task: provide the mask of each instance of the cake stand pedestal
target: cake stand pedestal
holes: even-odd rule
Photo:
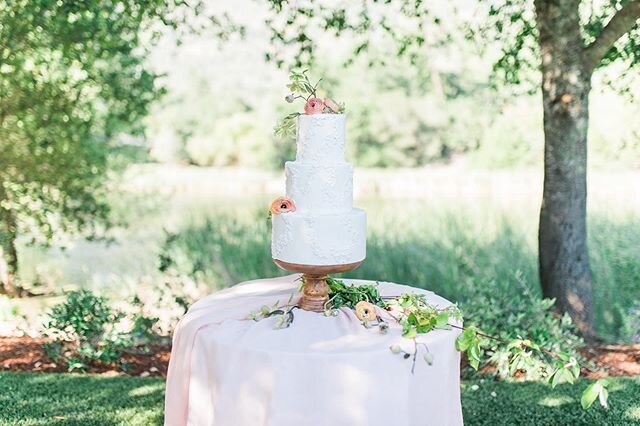
[[[338,265],[306,265],[286,262],[278,259],[273,259],[276,265],[285,270],[303,274],[303,286],[302,295],[299,303],[299,307],[304,310],[316,312],[324,312],[326,303],[329,299],[328,294],[329,288],[326,280],[329,274],[345,272],[355,269],[362,264],[363,260],[358,262]]]

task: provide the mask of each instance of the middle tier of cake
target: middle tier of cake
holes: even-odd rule
[[[310,214],[304,214],[298,211],[279,214],[272,217],[272,258],[291,263],[306,265],[340,265],[354,263],[364,260],[366,256],[366,213],[360,209],[353,209],[345,213],[320,215]]]
[[[285,163],[286,187],[286,196],[295,202],[297,211],[301,213],[325,214],[346,213],[351,211],[353,207],[353,167],[348,162],[342,162],[330,164],[317,164],[294,161]]]

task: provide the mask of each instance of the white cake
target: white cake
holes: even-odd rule
[[[299,115],[297,125],[297,149],[296,160],[285,163],[286,187],[286,197],[294,201],[296,210],[272,216],[272,257],[285,262],[308,265],[337,265],[353,263],[363,260],[366,256],[366,213],[360,209],[353,208],[353,166],[344,160],[345,135],[345,114],[326,114]]]

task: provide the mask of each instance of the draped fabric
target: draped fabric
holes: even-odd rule
[[[400,327],[389,318],[389,331],[382,335],[377,328],[365,328],[350,309],[341,309],[336,317],[295,309],[294,320],[289,328],[275,329],[275,317],[256,321],[246,319],[249,313],[260,309],[262,305],[286,304],[292,296],[298,298],[299,274],[285,277],[245,282],[206,297],[192,306],[176,328],[166,384],[165,426],[200,425],[231,426],[315,426],[326,425],[339,426],[462,425],[459,380],[459,355],[453,346],[458,330],[436,330],[418,337],[418,342],[424,343],[433,356],[433,364],[428,366],[423,357],[426,349],[420,344],[414,371],[412,374],[414,340],[402,338]],[[384,297],[409,292],[423,292],[431,304],[444,307],[451,303],[431,292],[397,284],[379,282],[379,290]],[[412,355],[407,359],[388,350],[395,343]],[[373,283],[346,279],[347,284]]]

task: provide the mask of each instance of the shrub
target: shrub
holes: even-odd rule
[[[66,362],[69,371],[79,370],[84,372],[92,362],[107,364],[120,362],[123,351],[138,348],[147,349],[147,345],[153,342],[156,336],[152,329],[159,319],[147,316],[139,309],[127,315],[122,311],[113,309],[105,298],[86,290],[70,292],[64,302],[54,306],[48,314],[49,319],[44,325],[44,335],[52,340],[43,345],[48,356],[56,362]]]
[[[94,343],[103,339],[105,332],[105,326],[117,320],[117,316],[109,306],[105,298],[96,296],[89,291],[83,290],[69,293],[65,302],[57,305],[52,308],[50,315],[50,320],[46,325],[47,329],[51,331],[52,335],[59,339],[67,341],[77,341],[81,343]]]
[[[516,338],[527,339],[554,353],[566,353],[582,362],[582,358],[578,351],[584,344],[583,339],[578,336],[573,322],[567,314],[559,315],[554,312],[554,299],[543,299],[527,290],[527,286],[522,286],[524,290],[520,296],[514,296],[511,292],[496,291],[496,285],[478,285],[462,305],[465,316],[465,326],[474,325],[491,335],[507,340]],[[509,377],[509,360],[510,352],[507,346],[492,342],[489,352],[488,364],[494,364],[497,368],[494,373],[503,380]],[[524,368],[526,379],[537,380],[544,377],[545,366],[538,361]]]
[[[44,336],[52,340],[44,344],[44,349],[49,357],[56,362],[64,362],[70,371],[85,371],[92,363],[111,364],[116,363],[119,369],[125,370],[128,366],[122,358],[123,352],[148,352],[153,344],[168,343],[168,337],[179,320],[193,302],[205,294],[203,286],[199,286],[190,278],[165,274],[163,284],[148,290],[143,290],[131,300],[120,304],[118,309],[113,308],[105,297],[98,296],[87,290],[75,291],[67,294],[65,301],[53,307],[48,314],[48,320],[44,325]]]
[[[53,307],[48,315],[49,319],[44,325],[45,329],[44,335],[54,340],[45,344],[45,350],[52,359],[57,362],[62,360],[67,363],[69,370],[85,370],[90,362],[95,361],[106,363],[114,362],[119,358],[121,348],[126,345],[125,337],[116,330],[116,325],[122,318],[122,314],[113,310],[104,297],[97,296],[86,290],[70,292],[65,301]]]
[[[633,305],[626,310],[618,305],[616,310],[619,316],[622,324],[620,334],[626,337],[630,341],[634,343],[640,343],[640,302],[635,301]]]

